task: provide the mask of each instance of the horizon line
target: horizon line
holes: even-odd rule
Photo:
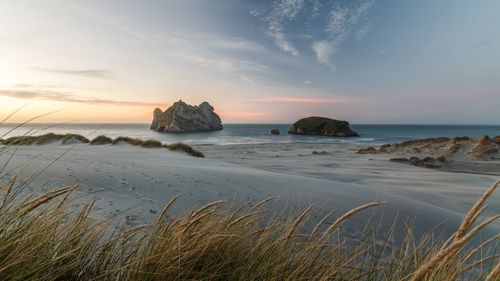
[[[381,125],[404,126],[500,126],[500,124],[486,123],[355,123],[349,122],[350,125],[374,125],[372,126]],[[147,125],[152,122],[31,122],[24,125],[35,124],[54,124],[67,125],[71,124],[94,125],[102,124],[105,125],[140,125],[142,124]],[[221,123],[224,125],[292,125],[296,121],[288,123],[276,122],[233,122]],[[0,125],[16,125],[23,124],[23,122],[5,122]]]

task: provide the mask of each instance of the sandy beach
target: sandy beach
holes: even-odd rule
[[[264,207],[271,213],[289,214],[314,205],[314,218],[318,220],[334,209],[337,215],[349,209],[371,201],[385,201],[384,205],[355,217],[343,230],[353,234],[361,230],[367,219],[380,218],[381,229],[389,230],[396,217],[401,220],[413,222],[416,237],[433,229],[438,234],[448,235],[454,231],[471,205],[497,177],[486,175],[441,171],[390,162],[388,155],[362,155],[355,153],[362,146],[351,144],[274,143],[270,144],[228,145],[218,146],[196,146],[207,158],[196,158],[180,152],[172,152],[165,149],[139,148],[128,145],[108,145],[92,146],[80,144],[74,146],[55,144],[9,147],[0,157],[3,164],[14,154],[4,172],[4,180],[15,174],[38,175],[30,184],[31,188],[46,191],[52,188],[78,183],[78,187],[72,205],[77,206],[96,198],[96,219],[114,221],[129,227],[154,220],[165,204],[180,193],[180,197],[171,214],[186,212],[212,201],[225,200],[228,206],[249,205],[272,196],[278,197]],[[487,215],[500,212],[500,194],[496,193],[490,200]],[[497,223],[486,230],[489,234],[500,231]]]

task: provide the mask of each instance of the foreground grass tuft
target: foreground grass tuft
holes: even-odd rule
[[[402,243],[389,248],[389,236],[383,244],[367,235],[358,239],[342,234],[339,230],[342,224],[364,210],[378,206],[382,202],[373,202],[351,210],[340,216],[329,226],[323,226],[323,219],[310,231],[303,227],[311,213],[311,207],[292,219],[269,219],[259,208],[267,199],[246,210],[240,208],[235,211],[230,211],[222,207],[222,201],[210,203],[189,214],[171,217],[167,214],[177,198],[172,198],[153,224],[142,225],[119,232],[114,232],[102,223],[96,223],[89,218],[95,202],[89,203],[76,212],[67,212],[68,198],[75,188],[71,186],[54,190],[45,194],[30,194],[20,197],[16,189],[20,187],[15,177],[1,185],[0,226],[0,280],[225,280],[406,280],[410,281],[427,280],[475,280],[498,281],[498,255],[489,253],[486,248],[494,248],[500,235],[491,238],[478,247],[470,249],[464,246],[482,228],[491,223],[492,219],[477,222],[486,202],[499,183],[494,184],[472,208],[455,234],[444,244],[427,238],[419,242],[414,240],[410,231]]]

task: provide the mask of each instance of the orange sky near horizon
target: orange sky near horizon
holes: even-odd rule
[[[500,25],[496,24],[500,2],[496,1],[475,5],[471,1],[457,0],[462,4],[450,5],[445,1],[415,1],[414,6],[406,3],[365,0],[341,1],[202,1],[92,1],[28,0],[0,1],[0,121],[24,105],[8,122],[23,122],[39,115],[48,114],[33,122],[130,123],[150,123],[155,107],[164,109],[180,99],[191,105],[209,102],[225,123],[290,123],[307,116],[323,116],[359,124],[498,124],[500,119],[499,74]]]
[[[84,104],[68,102],[40,101],[38,100],[28,101],[21,99],[2,97],[0,95],[0,120],[2,120],[14,112],[16,112],[5,122],[10,123],[21,123],[31,119],[35,118],[31,123],[64,123],[68,122],[73,123],[149,123],[152,119],[152,113],[156,107],[160,107],[164,111],[169,105],[120,105],[98,104]],[[250,119],[253,122],[265,122],[271,118],[277,117],[267,112],[251,111],[222,111],[216,109],[216,112],[221,116],[222,120],[229,120],[229,123],[248,123]]]

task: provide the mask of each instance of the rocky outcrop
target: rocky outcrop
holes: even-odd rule
[[[360,154],[376,154],[377,152],[377,150],[373,147],[370,146],[370,147],[359,149],[357,153]]]
[[[278,129],[273,129],[270,131],[271,135],[280,135],[280,130]]]
[[[153,120],[151,125],[151,129],[161,132],[196,132],[218,130],[222,130],[223,128],[220,117],[214,112],[214,108],[207,102],[203,102],[198,106],[189,105],[181,101],[175,103],[164,112],[158,108],[154,110],[153,116]]]
[[[474,157],[481,160],[486,160],[490,156],[498,153],[499,151],[498,145],[487,136],[482,136],[479,140],[471,150],[469,153],[470,154]]]
[[[431,157],[417,158],[419,157],[410,157],[409,159],[407,158],[391,158],[390,161],[395,162],[408,164],[420,167],[433,168],[439,168],[446,160],[446,158],[442,157],[435,158]]]
[[[495,143],[500,145],[500,135],[496,136],[492,139]]]
[[[307,117],[299,120],[292,125],[288,133],[290,134],[307,135],[317,135],[337,137],[358,137],[359,135],[350,128],[348,121],[341,121],[333,119],[321,117]]]
[[[358,150],[359,154],[369,154],[380,153],[404,155],[423,157],[433,157],[458,160],[483,160],[498,159],[500,152],[499,143],[495,142],[495,138],[491,139],[487,136],[479,137],[442,137],[413,140],[392,144],[384,144],[377,150],[370,147]]]

